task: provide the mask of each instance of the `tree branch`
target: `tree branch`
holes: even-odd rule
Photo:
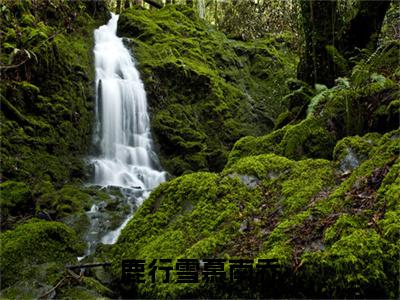
[[[163,4],[159,2],[156,0],[144,0],[144,2],[145,2],[152,6],[160,9],[163,8]]]

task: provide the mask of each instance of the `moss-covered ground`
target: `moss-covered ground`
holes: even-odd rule
[[[154,259],[165,258],[194,258],[198,259],[211,258],[231,259],[236,258],[275,258],[281,265],[281,270],[262,284],[250,286],[228,283],[216,289],[208,284],[164,284],[160,281],[153,285],[148,277],[146,283],[139,284],[136,292],[142,297],[159,298],[203,296],[216,297],[250,297],[257,295],[264,297],[306,297],[310,298],[329,297],[397,297],[399,247],[398,242],[398,225],[400,186],[399,177],[400,132],[396,130],[375,139],[367,154],[355,154],[360,162],[350,170],[341,170],[342,161],[351,147],[359,142],[359,137],[347,138],[348,147],[340,146],[343,153],[335,152],[339,160],[309,159],[295,161],[273,154],[264,154],[242,158],[219,173],[198,173],[182,176],[160,186],[140,208],[133,219],[124,230],[113,252],[114,271],[117,276],[121,270],[121,260],[130,258],[145,259],[148,264]]]
[[[158,273],[159,277],[153,284],[149,274],[145,275],[146,282],[138,284],[121,283],[120,289],[127,296],[150,298],[239,298],[269,297],[306,298],[395,298],[399,296],[399,246],[398,242],[400,203],[399,161],[400,149],[399,112],[397,105],[399,94],[399,66],[395,63],[400,44],[394,41],[380,46],[375,53],[359,61],[348,78],[338,78],[333,88],[318,86],[313,89],[296,80],[286,82],[289,91],[282,101],[288,109],[275,120],[275,130],[263,136],[246,136],[236,142],[222,171],[214,173],[200,172],[181,176],[161,185],[140,208],[124,230],[112,252],[113,270],[115,276],[121,276],[121,260],[126,259],[145,259],[148,267],[154,259],[172,258],[172,266],[180,259],[188,258],[201,259],[219,258],[225,260],[242,258],[259,259],[276,259],[280,266],[260,282],[241,282],[178,284],[175,269],[171,276],[172,283],[163,283],[163,272]]]

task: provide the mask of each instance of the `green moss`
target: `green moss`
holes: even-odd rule
[[[317,158],[331,158],[332,152],[335,142],[335,136],[324,128],[323,124],[315,118],[308,118],[300,123],[289,127],[282,139],[281,145],[284,155],[290,158],[299,159],[306,157]]]
[[[5,108],[1,115],[1,131],[9,133],[2,137],[2,154],[6,161],[0,168],[4,177],[25,181],[40,178],[50,171],[51,179],[58,183],[63,183],[73,177],[83,177],[83,164],[79,156],[87,151],[91,128],[91,115],[90,110],[93,103],[93,92],[91,81],[94,77],[91,58],[91,50],[93,42],[92,31],[99,23],[105,22],[104,7],[97,5],[98,11],[93,15],[100,19],[95,20],[87,14],[92,4],[83,4],[59,2],[49,6],[42,3],[33,4],[28,0],[23,5],[6,0],[1,13],[8,24],[3,31],[8,33],[1,36],[1,42],[7,43],[16,47],[8,52],[1,54],[0,59],[3,65],[10,65],[22,63],[20,67],[7,69],[2,72],[1,101]],[[83,23],[73,22],[78,14],[86,17]],[[55,23],[52,17],[56,15],[60,17]],[[65,19],[66,23],[60,24],[59,19]],[[16,31],[19,35],[17,44]]]
[[[336,160],[341,171],[346,171],[351,170],[358,166],[361,162],[369,158],[369,154],[375,145],[376,147],[377,139],[379,138],[379,134],[368,134],[362,137],[357,136],[347,137],[339,141],[336,145],[334,149],[333,155],[333,159]]]
[[[97,292],[98,295],[113,295],[113,293],[110,289],[106,287],[96,280],[92,278],[88,277],[84,277],[83,280],[84,285],[85,285],[90,289],[96,292]]]
[[[37,272],[41,270],[41,264],[57,263],[57,272],[62,271],[66,263],[76,263],[76,257],[80,254],[83,249],[83,245],[78,241],[74,232],[62,223],[43,221],[33,219],[18,226],[13,230],[3,232],[0,236],[2,248],[1,255],[2,288],[8,287],[13,284],[21,280],[28,278],[33,278]],[[52,276],[56,276],[54,268],[51,268],[51,272],[47,273],[47,284],[51,283]],[[46,270],[46,265],[44,265],[42,270]]]
[[[101,298],[101,295],[92,290],[88,289],[85,287],[77,286],[73,286],[75,287],[64,288],[59,295],[59,299],[72,299],[70,300],[79,299],[84,299],[93,300]]]
[[[235,173],[255,176],[260,179],[266,180],[267,179],[274,179],[280,176],[284,176],[289,174],[294,165],[294,162],[284,157],[282,157],[272,154],[266,154],[268,155],[252,156],[243,158],[238,161],[232,166],[225,169],[224,172],[226,174]]]
[[[329,189],[333,184],[333,179],[332,181],[333,173],[330,163],[325,160],[319,159],[317,160],[303,160],[298,162],[293,169],[288,179],[282,183],[282,187],[283,199],[282,203],[285,209],[290,212],[298,211],[306,206],[314,196],[315,196],[321,191]]]
[[[335,242],[339,240],[342,236],[346,236],[358,229],[366,228],[366,220],[359,216],[352,216],[345,213],[340,216],[334,224],[325,231],[324,236],[324,240],[327,244],[331,245]]]
[[[279,115],[275,121],[275,123],[274,130],[275,130],[279,129],[292,122],[295,118],[295,117],[291,111],[287,110]]]
[[[391,257],[387,252],[388,246],[381,236],[373,230],[363,229],[357,229],[346,235],[336,242],[324,252],[308,253],[303,256],[304,268],[308,268],[315,271],[308,275],[315,276],[324,286],[323,293],[327,295],[331,295],[335,297],[343,297],[347,295],[370,296],[378,297],[385,295],[392,297],[396,294],[394,287],[388,280],[389,273],[387,267],[395,257]]]
[[[245,253],[253,257],[258,256],[264,258],[278,258],[283,264],[288,265],[292,259],[290,239],[286,232],[301,223],[309,214],[301,214],[296,216],[318,192],[331,184],[332,170],[329,163],[323,160],[295,162],[274,154],[242,158],[220,175],[205,173],[196,173],[177,178],[160,186],[140,208],[124,230],[115,248],[113,264],[114,272],[119,273],[119,260],[130,257],[143,258],[149,261],[163,256],[175,259],[187,257],[218,257],[222,258],[239,257]],[[197,287],[188,286],[186,290],[170,285],[160,283],[156,286],[149,284],[139,285],[139,294],[154,297],[174,297],[196,293]],[[292,222],[283,222],[271,232],[264,230],[275,216],[277,210],[281,210],[277,217],[297,216]],[[243,175],[256,177],[260,182],[254,186],[249,186]],[[259,240],[251,241],[251,236],[259,236]],[[266,237],[268,242],[262,242]]]
[[[229,40],[221,33],[207,27],[205,23],[195,17],[191,18],[193,11],[184,6],[174,5],[158,10],[147,10],[130,9],[121,14],[118,25],[118,35],[132,38],[130,42],[145,84],[152,113],[152,127],[160,152],[162,165],[175,175],[200,170],[220,171],[226,162],[228,150],[236,140],[243,136],[252,134],[259,135],[273,128],[273,119],[282,111],[282,105],[278,100],[285,90],[276,88],[275,82],[293,75],[295,63],[295,56],[282,46],[266,38],[246,43]]]
[[[17,215],[17,214],[27,210],[29,208],[29,204],[32,196],[29,187],[25,184],[21,182],[7,181],[0,184],[0,193],[1,215],[2,221],[6,220],[9,215]]]
[[[290,110],[291,110],[296,107],[301,107],[303,112],[305,112],[305,110],[304,110],[308,105],[310,101],[310,95],[303,91],[303,88],[299,88],[301,89],[296,90],[291,93],[287,95],[282,99]]]
[[[280,116],[275,123],[277,128],[283,127],[262,137],[245,137],[236,142],[229,155],[228,166],[241,157],[266,153],[273,153],[294,159],[315,158],[324,158],[331,159],[334,146],[337,141],[347,136],[363,135],[369,132],[385,133],[398,127],[398,116],[397,101],[400,88],[393,68],[385,69],[383,61],[391,61],[393,53],[398,47],[398,42],[391,42],[384,45],[375,53],[368,58],[368,64],[363,60],[354,67],[350,78],[337,78],[335,86],[329,89],[325,87],[316,87],[317,94],[301,82],[288,80],[288,86],[293,92],[284,98],[290,110]],[[307,118],[297,124],[293,125],[293,121],[303,118],[307,110]]]
[[[64,186],[63,188],[55,192],[43,194],[36,202],[36,211],[47,210],[54,219],[60,219],[70,214],[75,214],[84,212],[84,205],[89,205],[90,196],[87,194],[72,186]]]
[[[322,122],[312,116],[295,125],[288,125],[269,134],[261,137],[245,137],[236,142],[229,156],[228,166],[235,162],[238,158],[250,155],[254,155],[272,152],[279,155],[283,155],[292,159],[303,159],[308,157],[315,158],[331,158],[335,142],[335,138],[334,134],[325,129]]]
[[[0,292],[0,296],[3,299],[32,299],[37,298],[42,295],[48,292],[52,287],[52,283],[60,280],[62,276],[62,267],[58,264],[54,262],[50,262],[30,267],[31,269],[30,273],[28,277],[18,278],[18,281],[9,287],[3,288]]]
[[[209,27],[185,6],[169,6],[159,10],[128,10],[120,17],[118,34],[132,38],[127,42],[134,51],[149,97],[153,130],[164,166],[175,175],[201,170],[223,171],[219,173],[193,173],[173,179],[157,188],[138,210],[115,246],[105,247],[95,255],[112,261],[112,278],[120,276],[121,259],[144,258],[147,263],[160,258],[237,258],[277,258],[282,266],[271,279],[275,288],[227,284],[222,290],[219,286],[165,284],[148,282],[138,287],[138,297],[151,298],[205,297],[245,298],[398,297],[399,209],[400,190],[399,135],[398,125],[399,74],[395,63],[398,58],[398,42],[386,43],[364,61],[358,62],[349,78],[339,78],[333,88],[316,87],[315,91],[301,82],[289,79],[284,87],[276,84],[294,75],[296,59],[290,50],[268,38],[247,42],[233,41]],[[93,105],[91,54],[92,29],[97,25],[87,14],[89,4],[57,1],[48,7],[29,1],[9,2],[0,9],[7,28],[1,30],[2,51],[0,60],[3,65],[20,63],[24,57],[30,57],[26,64],[6,72],[1,85],[1,131],[8,133],[1,136],[2,174],[2,213],[22,215],[35,206],[37,210],[49,210],[53,217],[71,226],[81,236],[89,226],[85,211],[94,203],[102,203],[113,229],[128,210],[111,189],[114,198],[93,188],[85,189],[78,187],[86,172],[81,156],[88,149]],[[4,287],[2,297],[37,297],[61,279],[65,263],[73,263],[82,248],[73,230],[60,223],[31,220],[1,234],[1,270]],[[67,298],[89,298],[112,293],[95,279],[86,278],[83,286],[67,285],[57,296]],[[358,162],[348,166],[353,154]],[[58,22],[67,19],[64,29]],[[274,124],[278,130],[268,133]]]
[[[285,134],[288,127],[287,126],[281,129],[276,130],[269,134],[264,136],[259,137],[255,137],[249,136],[242,138],[236,142],[234,146],[229,155],[227,166],[229,166],[242,157],[256,155],[273,152],[272,153],[280,154],[282,151],[280,145],[281,140]]]
[[[238,203],[241,202],[245,205],[254,206],[253,202],[246,202],[253,198],[250,191],[237,178],[223,177],[209,173],[196,173],[183,176],[161,185],[139,209],[122,233],[118,243],[114,250],[113,268],[117,275],[120,271],[119,265],[121,259],[129,257],[142,257],[150,262],[153,259],[162,257],[169,258],[184,258],[188,255],[209,255],[213,253],[219,256],[219,247],[225,247],[230,238],[238,234],[240,223],[234,222],[237,218],[241,219],[238,215]],[[160,282],[155,286],[150,284],[144,284],[139,287],[141,292],[152,297],[164,297],[168,296],[173,297],[184,291],[177,285],[167,285]],[[215,231],[219,232],[218,236],[209,234]]]
[[[269,280],[276,286],[272,289],[256,285],[249,290],[248,286],[239,284],[222,288],[217,286],[212,288],[203,284],[179,286],[174,284],[150,283],[150,279],[136,288],[139,297],[167,298],[171,297],[224,296],[229,298],[249,296],[256,293],[262,297],[277,295],[288,297],[306,296],[311,297],[352,297],[356,295],[372,295],[376,297],[397,296],[393,289],[399,275],[393,266],[398,258],[398,240],[399,193],[398,130],[382,135],[370,134],[363,137],[346,138],[337,144],[335,155],[338,159],[347,146],[352,146],[360,152],[366,151],[366,157],[346,175],[336,173],[337,162],[320,159],[291,160],[273,153],[239,158],[227,166],[221,174],[195,173],[183,176],[163,184],[146,200],[124,230],[113,250],[113,274],[120,277],[120,264],[122,259],[132,258],[145,259],[149,263],[154,259],[164,257],[172,258],[174,263],[177,258],[245,258],[276,258],[282,266]],[[282,292],[282,288],[289,285],[292,289]],[[257,138],[245,138],[251,141]]]

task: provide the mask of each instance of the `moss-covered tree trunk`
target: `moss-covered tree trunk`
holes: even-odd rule
[[[385,15],[390,6],[391,1],[361,1],[357,15],[348,24],[343,36],[340,40],[340,49],[343,55],[348,58],[352,56],[357,48],[362,49],[368,47],[372,49],[376,47],[378,35],[379,35]]]
[[[390,6],[390,1],[360,1],[359,7],[355,16],[350,22],[342,25],[337,14],[337,1],[333,0],[331,1],[299,0],[301,9],[302,19],[305,37],[305,48],[298,69],[298,78],[312,85],[316,83],[321,83],[332,86],[336,77],[344,74],[338,73],[343,71],[340,67],[335,65],[332,55],[327,49],[327,46],[333,46],[344,58],[348,59],[354,55],[356,50],[368,47],[372,49],[376,47],[376,43],[386,12]]]
[[[335,68],[332,60],[326,48],[327,45],[334,45],[336,28],[335,29],[336,13],[336,1],[317,1],[309,0],[300,2],[305,38],[305,49],[300,63],[298,69],[298,77],[309,84],[320,83],[324,83],[332,86],[335,78]]]

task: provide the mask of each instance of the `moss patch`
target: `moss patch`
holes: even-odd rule
[[[250,287],[245,283],[225,283],[224,287],[202,283],[190,285],[164,284],[160,280],[153,284],[148,276],[146,283],[137,285],[134,289],[137,296],[158,298],[207,296],[212,297],[249,297],[255,294],[265,297],[326,297],[333,295],[340,297],[351,297],[371,294],[375,297],[397,297],[395,286],[399,274],[393,267],[398,259],[396,236],[398,227],[395,222],[399,207],[398,178],[394,175],[398,170],[399,137],[397,130],[382,136],[369,134],[363,137],[348,138],[337,144],[337,160],[309,159],[297,161],[273,154],[245,157],[226,167],[221,174],[207,173],[195,173],[177,178],[158,187],[143,204],[124,230],[113,250],[113,273],[120,277],[121,259],[145,259],[147,263],[160,258],[173,258],[173,263],[180,258],[275,258],[282,267],[267,279],[270,285],[261,284]],[[338,170],[341,148],[348,144],[359,145],[357,153],[368,153],[360,163],[344,173]],[[128,293],[127,285],[122,285],[121,289]],[[290,290],[282,288],[288,285],[292,286]]]
[[[2,288],[10,287],[17,282],[29,278],[34,278],[38,272],[44,272],[46,276],[40,276],[38,280],[45,280],[45,284],[52,284],[59,276],[58,272],[63,271],[65,264],[76,262],[76,258],[83,250],[83,244],[79,242],[74,232],[62,223],[43,221],[33,219],[28,222],[17,226],[15,230],[6,231],[0,235],[2,248],[1,255]]]

